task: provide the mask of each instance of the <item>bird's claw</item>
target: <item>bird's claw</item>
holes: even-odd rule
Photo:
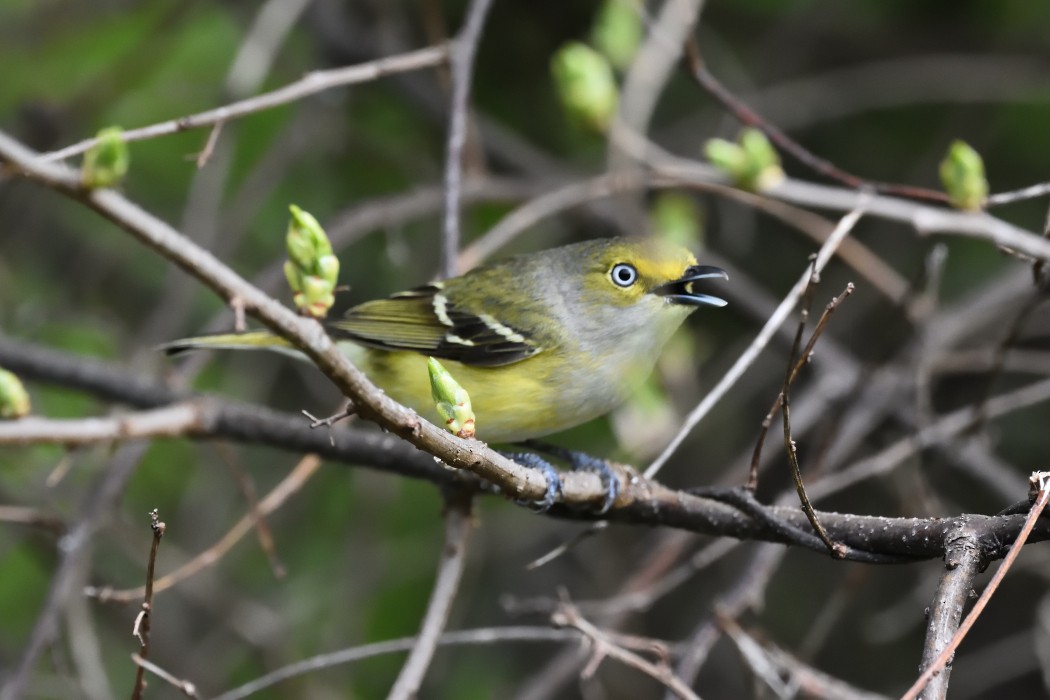
[[[504,453],[504,456],[521,465],[542,472],[546,480],[547,488],[543,499],[539,501],[515,500],[518,504],[524,506],[537,513],[547,512],[558,500],[562,493],[562,483],[558,470],[546,460],[538,455],[531,453]]]

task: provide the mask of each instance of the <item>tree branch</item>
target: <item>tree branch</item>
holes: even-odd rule
[[[386,75],[440,65],[447,60],[450,50],[449,45],[441,45],[381,59],[358,65],[309,73],[301,79],[276,90],[203,112],[148,126],[124,131],[121,138],[128,143],[176,133],[186,130],[216,125],[260,111],[291,103],[313,94],[337,87],[374,80]],[[62,160],[85,152],[98,143],[98,138],[89,138],[54,152],[39,155],[40,160],[48,162]]]

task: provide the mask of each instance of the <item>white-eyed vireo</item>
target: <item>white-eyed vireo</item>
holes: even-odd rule
[[[519,256],[477,268],[465,274],[353,307],[343,319],[325,323],[328,331],[355,365],[390,396],[440,425],[432,397],[426,357],[437,357],[470,395],[477,421],[477,437],[488,442],[519,442],[569,428],[606,413],[623,401],[634,387],[650,373],[664,344],[690,313],[701,305],[725,306],[726,301],[693,289],[696,281],[727,276],[720,268],[702,265],[684,248],[654,239],[611,238],[595,240]],[[197,348],[292,350],[287,342],[265,331],[183,338],[164,346],[169,353]]]

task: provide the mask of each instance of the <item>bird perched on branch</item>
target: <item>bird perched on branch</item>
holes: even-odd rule
[[[537,438],[578,425],[612,410],[650,373],[663,346],[688,315],[701,306],[724,306],[726,301],[698,289],[698,283],[728,276],[721,268],[698,264],[694,255],[682,247],[654,239],[614,238],[588,241],[514,257],[473,269],[465,274],[355,306],[341,319],[324,323],[327,331],[352,362],[391,397],[440,425],[431,394],[426,358],[437,357],[469,394],[476,415],[477,437],[488,442],[511,443]],[[162,346],[169,355],[191,349],[263,349],[299,354],[287,341],[264,330],[180,339]]]

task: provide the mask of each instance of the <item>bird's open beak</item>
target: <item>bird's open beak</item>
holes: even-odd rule
[[[696,306],[707,305],[722,307],[727,305],[727,301],[719,297],[697,291],[695,283],[702,280],[718,278],[728,280],[728,274],[722,269],[714,266],[704,265],[696,265],[688,268],[681,278],[656,288],[653,293],[664,296],[673,303]]]

